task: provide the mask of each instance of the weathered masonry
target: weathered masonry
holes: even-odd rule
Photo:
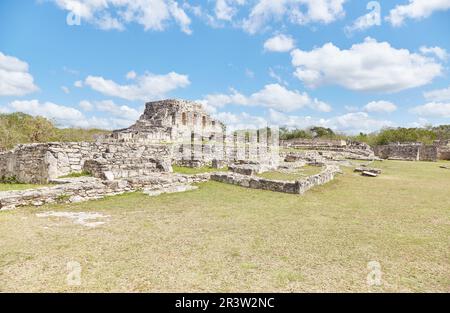
[[[400,143],[377,146],[374,148],[375,154],[379,157],[383,159],[401,160],[418,161],[429,161],[446,160],[450,160],[450,141],[436,141],[431,145],[427,145],[420,143]]]
[[[168,100],[158,101],[146,103],[145,111],[136,123],[128,128],[114,131],[111,135],[104,137],[107,139],[117,140],[123,142],[131,141],[146,142],[177,142],[181,139],[190,138],[193,136],[211,139],[215,137],[223,136],[225,129],[225,125],[221,122],[213,118],[202,108],[201,104],[184,100],[176,100],[170,99]]]
[[[276,164],[279,154],[278,133],[265,130],[226,134],[224,124],[208,115],[198,103],[182,100],[166,100],[146,103],[145,111],[137,122],[128,128],[115,131],[100,138],[95,142],[57,142],[19,145],[10,151],[0,152],[0,179],[12,178],[25,183],[46,183],[51,180],[73,173],[87,171],[97,178],[110,180],[150,175],[157,172],[171,172],[173,163],[191,166],[199,166],[211,164],[213,160],[226,164],[237,160],[250,159]]]
[[[51,180],[72,173],[76,173],[92,169],[86,168],[91,160],[101,164],[101,170],[92,174],[104,179],[107,174],[111,179],[146,175],[156,172],[166,172],[171,171],[171,151],[169,146],[165,145],[110,142],[57,142],[50,143],[18,145],[15,149],[0,154],[0,178],[6,178],[13,177],[21,182],[30,183],[46,183]]]

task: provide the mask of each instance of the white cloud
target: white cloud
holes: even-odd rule
[[[433,101],[437,102],[444,101],[450,101],[450,86],[447,88],[436,90],[434,90],[427,92],[424,93],[424,97],[429,101]]]
[[[82,22],[85,21],[105,30],[111,29],[124,30],[125,24],[133,22],[137,23],[143,26],[145,30],[163,31],[167,26],[168,22],[173,21],[177,23],[183,32],[190,34],[191,32],[190,26],[191,21],[183,9],[176,0],[54,0],[57,5],[63,9],[71,12],[80,17]]]
[[[265,127],[269,125],[268,120],[263,117],[252,115],[245,112],[237,113],[221,112],[213,115],[215,118],[223,122],[227,125],[227,130],[230,131],[242,129],[257,129]]]
[[[373,101],[368,103],[364,108],[367,112],[387,113],[389,113],[393,112],[397,110],[397,106],[391,102],[381,100],[383,101]]]
[[[34,84],[34,80],[32,75],[28,71],[28,65],[26,62],[22,61],[15,57],[6,55],[0,52],[0,96],[21,96],[37,91],[38,87]]]
[[[71,107],[60,105],[50,102],[46,102],[42,103],[37,100],[26,100],[22,101],[14,101],[8,104],[8,107],[13,110],[29,114],[35,116],[43,116],[52,120],[55,120],[56,122],[65,126],[77,126],[81,124],[85,117],[80,111]]]
[[[379,120],[371,118],[366,112],[354,112],[332,117],[327,119],[321,118],[313,118],[309,116],[298,116],[288,115],[272,110],[269,113],[270,122],[281,126],[294,127],[304,129],[313,126],[318,126],[327,127],[337,131],[352,134],[363,132],[367,133],[375,131],[387,126],[392,126],[393,122],[386,120]]]
[[[269,76],[274,79],[280,84],[288,86],[290,84],[287,81],[283,80],[281,76],[280,75],[276,73],[274,69],[270,67],[269,70]]]
[[[69,88],[65,86],[61,86],[61,90],[66,94],[69,94],[70,93],[70,89]]]
[[[112,96],[129,100],[139,100],[146,101],[163,98],[169,92],[179,88],[183,88],[189,85],[190,83],[188,76],[179,74],[174,72],[171,72],[165,75],[159,75],[148,73],[134,78],[136,84],[121,85],[111,80],[107,80],[102,77],[96,76],[88,76],[85,80],[84,84],[89,86],[93,89],[105,95]]]
[[[124,105],[118,105],[113,102],[114,101],[109,100],[105,100],[103,101],[97,101],[94,103],[95,107],[98,111],[107,112],[113,115],[113,116],[120,117],[123,119],[128,120],[132,122],[136,121],[140,116],[142,112],[140,112],[137,110],[128,106]]]
[[[216,0],[215,10],[215,16],[220,20],[231,21],[233,18],[237,13],[237,6],[239,6],[245,4],[246,0]]]
[[[85,111],[92,111],[94,107],[91,102],[90,102],[86,100],[82,100],[84,101],[80,101],[79,106]]]
[[[367,112],[357,112],[336,116],[329,118],[317,118],[309,116],[301,116],[283,113],[273,109],[269,109],[266,113],[265,117],[251,115],[246,113],[238,113],[222,112],[214,115],[215,117],[223,121],[230,126],[230,130],[239,129],[251,129],[264,127],[268,125],[275,126],[305,129],[314,126],[328,127],[336,131],[352,134],[356,134],[360,132],[369,133],[385,127],[395,126],[393,122],[386,120],[380,120],[371,118]]]
[[[295,45],[292,37],[288,35],[280,34],[279,34],[267,40],[264,44],[264,48],[266,51],[277,52],[287,52],[293,49]]]
[[[379,120],[371,118],[366,112],[354,112],[335,117],[326,121],[325,125],[333,129],[347,133],[353,134],[361,132],[368,133],[378,130],[384,127],[394,126],[392,122],[387,120]]]
[[[345,29],[346,33],[350,35],[355,31],[361,31],[365,30],[374,26],[381,26],[381,10],[379,2],[375,1],[371,1],[367,3],[367,8],[370,12],[356,19],[350,26],[346,26]]]
[[[80,80],[74,82],[74,87],[81,88],[83,87],[83,82]]]
[[[450,103],[435,102],[431,102],[420,106],[414,107],[416,108],[411,109],[411,112],[424,117],[446,118],[450,118]]]
[[[120,106],[116,105],[111,101],[100,101],[92,103],[85,100],[80,102],[79,105],[83,110],[88,111],[92,110],[96,106],[97,110],[111,114],[104,117],[91,116],[87,117],[80,111],[74,108],[49,102],[41,102],[38,100],[26,100],[24,101],[15,101],[11,102],[4,108],[0,108],[0,112],[9,113],[17,111],[26,113],[35,116],[42,116],[54,121],[58,126],[63,127],[99,128],[109,130],[127,127],[133,124],[139,115],[135,109],[125,106]]]
[[[434,47],[430,47],[422,46],[421,48],[420,46],[420,51],[422,54],[429,55],[433,55],[440,59],[440,60],[444,61],[448,60],[449,56],[449,55],[445,49],[436,46]]]
[[[199,101],[212,111],[217,108],[220,108],[226,105],[231,104],[246,106],[258,106],[268,108],[273,108],[281,111],[288,112],[294,111],[306,107],[308,107],[318,111],[327,112],[331,111],[330,105],[315,98],[311,98],[306,92],[302,93],[296,90],[290,90],[278,84],[268,84],[262,89],[248,96],[246,96],[234,90],[229,94],[215,94],[207,95],[203,100]]]
[[[242,28],[249,33],[253,34],[265,28],[267,23],[271,21],[278,21],[276,22],[287,20],[295,24],[304,24],[312,22],[330,23],[341,17],[345,14],[343,7],[345,0],[280,0],[276,1],[270,0],[259,0],[256,5],[252,8],[248,17],[243,22]]]
[[[403,25],[405,19],[409,18],[419,20],[428,17],[432,14],[437,11],[444,11],[450,9],[450,0],[409,0],[409,3],[404,5],[398,5],[393,9],[391,10],[389,14],[386,18],[393,26],[399,26]]]
[[[135,71],[131,71],[126,74],[126,77],[128,80],[132,80],[136,78],[137,77],[137,73]]]
[[[396,49],[387,42],[379,42],[369,37],[362,43],[353,45],[347,50],[342,50],[330,43],[309,51],[304,51],[297,49],[291,52],[292,58],[292,64],[296,67],[295,76],[301,80],[308,86],[313,88],[321,85],[336,84],[351,90],[364,91],[395,92],[428,84],[436,77],[442,73],[442,66],[433,59],[411,52],[406,49]]]

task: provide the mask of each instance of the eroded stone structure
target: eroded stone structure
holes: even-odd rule
[[[189,184],[211,179],[246,186],[246,181],[253,188],[301,194],[314,186],[325,183],[333,178],[338,169],[336,165],[324,164],[324,170],[319,174],[294,182],[272,181],[256,177],[255,174],[270,170],[279,169],[279,141],[277,129],[265,128],[258,130],[246,130],[227,133],[224,124],[208,115],[198,103],[181,100],[166,100],[147,103],[145,111],[137,122],[129,127],[98,138],[97,142],[56,142],[19,145],[12,150],[0,153],[0,179],[11,179],[26,183],[53,183],[58,185],[30,190],[0,192],[0,209],[26,205],[42,205],[48,203],[79,202],[141,189],[150,195],[157,195],[162,193],[184,191],[193,189]],[[207,164],[217,168],[228,166],[234,173],[221,173],[189,176],[172,173],[172,163],[192,166],[201,166]],[[79,173],[83,171],[89,172],[94,177],[80,178],[63,178],[72,173]]]
[[[114,141],[127,142],[156,142],[154,143],[168,142],[172,143],[187,139],[191,142],[191,137],[202,137],[202,139],[212,140],[216,137],[223,136],[225,129],[225,125],[221,122],[213,118],[202,108],[201,104],[184,100],[168,99],[170,100],[157,101],[146,103],[145,111],[136,123],[128,128],[114,131],[111,135],[105,137]]]
[[[293,139],[289,140],[284,140],[279,143],[285,148],[291,148],[303,150],[326,151],[328,152],[328,155],[336,155],[336,157],[339,157],[351,159],[371,159],[375,158],[374,152],[370,146],[364,143],[352,141],[344,140],[320,139]],[[331,152],[335,152],[334,154]]]
[[[376,155],[383,159],[397,160],[418,161],[437,161],[439,157],[439,144],[427,145],[420,143],[392,143],[392,144],[376,146],[374,149]]]
[[[254,189],[258,189],[302,195],[303,194],[310,189],[316,186],[322,185],[334,179],[336,174],[340,173],[340,170],[338,166],[330,164],[326,164],[320,173],[301,179],[294,181],[287,181],[267,179],[253,175],[247,175],[239,173],[215,173],[210,176],[212,180]]]
[[[102,165],[101,170],[92,173],[98,177],[105,178],[105,172],[111,179],[118,178],[131,177],[150,174],[154,172],[166,172],[171,171],[171,150],[169,146],[160,144],[141,144],[130,142],[125,143],[117,142],[57,142],[51,143],[17,145],[15,149],[0,154],[0,178],[15,178],[18,182],[31,183],[47,183],[53,179],[73,173],[78,173],[84,170],[91,171],[91,167],[85,169],[86,161],[95,161]]]

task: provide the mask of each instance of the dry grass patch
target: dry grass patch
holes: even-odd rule
[[[249,189],[213,182],[201,184],[199,190],[182,193],[149,197],[139,193],[134,193],[78,204],[25,208],[0,213],[0,291],[169,291],[364,291],[450,291],[449,243],[450,233],[450,171],[439,168],[439,164],[388,161],[375,164],[384,171],[379,178],[363,177],[348,170],[330,183],[313,189],[302,196]],[[72,212],[96,212],[109,217],[104,225],[93,228],[75,224],[69,219],[53,217],[42,218],[35,215],[49,211]],[[74,287],[66,285],[67,263],[71,261],[79,262],[82,267],[82,284]],[[379,261],[382,272],[382,286],[370,287],[366,283],[368,261]]]
[[[19,190],[23,190],[39,188],[48,186],[50,185],[44,185],[26,184],[20,184],[0,183],[0,192],[4,191]]]

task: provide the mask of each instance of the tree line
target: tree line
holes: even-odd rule
[[[68,142],[91,141],[95,140],[95,136],[107,133],[110,131],[99,129],[67,128],[58,128],[54,122],[44,117],[34,116],[19,112],[8,114],[0,114],[0,151],[13,148],[15,145],[23,143],[33,143],[57,141]],[[350,136],[333,131],[332,129],[319,126],[310,127],[306,129],[280,127],[280,140],[297,139],[337,139],[350,140],[364,142],[372,146],[398,142],[402,143],[407,142],[421,142],[426,144],[430,144],[437,140],[450,140],[450,125],[442,125],[435,127],[429,126],[422,128],[384,128],[377,132],[367,134],[363,133],[354,136]]]
[[[38,116],[35,117],[21,112],[15,112],[17,113],[5,114],[0,114],[0,151],[13,148],[15,145],[23,143],[35,143],[57,141],[75,142],[84,141],[93,141],[97,135],[104,134],[109,131],[98,129],[66,128],[58,128],[54,122],[46,118]]]
[[[285,140],[298,138],[305,139],[343,139],[367,143],[372,146],[381,145],[392,143],[420,142],[426,144],[431,144],[436,140],[450,140],[450,125],[435,126],[437,127],[429,126],[422,128],[405,128],[401,127],[397,128],[384,128],[379,131],[367,134],[366,133],[362,133],[352,136],[334,132],[331,128],[317,127],[317,126],[304,129],[294,128],[296,129],[280,128],[280,139]]]

